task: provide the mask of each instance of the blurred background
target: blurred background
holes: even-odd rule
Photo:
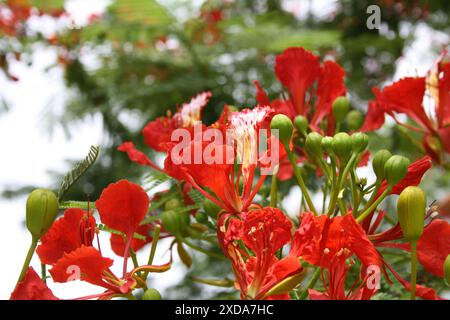
[[[75,162],[85,157],[92,144],[101,145],[100,159],[70,191],[66,198],[73,200],[96,200],[103,188],[113,181],[126,178],[139,183],[145,171],[115,149],[124,140],[134,140],[141,149],[146,150],[140,131],[147,122],[172,110],[197,93],[206,90],[212,91],[212,99],[204,111],[205,122],[210,123],[217,118],[225,103],[242,108],[256,105],[253,81],[258,79],[271,97],[277,96],[281,90],[273,72],[274,56],[289,46],[302,46],[326,58],[333,58],[341,64],[347,73],[346,82],[353,108],[365,111],[373,86],[380,86],[407,75],[424,75],[450,41],[450,1],[352,0],[257,0],[225,1],[181,0],[2,0],[0,5],[0,230],[1,261],[0,268],[0,298],[7,299],[13,288],[29,244],[29,236],[24,227],[25,200],[28,192],[36,187],[58,188],[61,178]],[[232,290],[210,290],[191,281],[189,275],[223,277],[230,273],[229,266],[213,263],[199,254],[192,270],[177,264],[169,273],[155,276],[155,285],[166,298],[209,298],[229,296]],[[371,150],[387,148],[415,159],[420,155],[400,130],[392,128],[389,124],[371,138]],[[444,200],[450,183],[449,173],[438,167],[427,175],[425,187],[433,199]],[[69,288],[51,284],[56,295],[65,299],[96,292],[84,284],[70,283]],[[283,203],[289,214],[296,214],[299,190],[288,184],[283,184],[287,196]],[[368,6],[375,4],[381,8],[381,24],[379,29],[369,30],[366,25]],[[157,255],[161,262],[169,259],[163,242]],[[161,155],[149,154],[152,158],[162,160]],[[370,169],[361,172],[371,178]],[[32,265],[40,266],[35,258]]]

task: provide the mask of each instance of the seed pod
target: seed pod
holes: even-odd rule
[[[162,224],[165,230],[174,235],[178,235],[183,233],[189,225],[190,219],[189,214],[182,212],[176,212],[172,210],[162,212],[161,218]]]
[[[384,167],[386,181],[387,181],[388,185],[393,186],[402,180],[406,176],[410,162],[408,158],[398,155],[394,155],[387,160]]]
[[[285,145],[283,146],[289,146],[290,140],[292,136],[293,130],[293,125],[291,120],[285,115],[281,114],[277,114],[272,118],[270,126],[271,130],[278,130],[279,137],[278,135],[278,137],[280,141]]]
[[[358,132],[351,135],[352,143],[352,148],[353,152],[357,153],[361,153],[367,148],[368,144],[369,138],[366,134],[359,132]]]
[[[162,298],[162,297],[159,291],[153,288],[148,288],[144,293],[142,299],[143,300],[161,300]]]
[[[33,237],[39,238],[43,236],[51,226],[56,218],[59,210],[59,204],[56,195],[52,191],[45,189],[37,189],[32,191],[28,197],[26,204],[26,224],[29,231]]]
[[[361,128],[361,127],[363,123],[363,117],[360,111],[356,110],[352,110],[347,114],[346,118],[347,126],[350,131],[355,131]]]
[[[350,105],[349,101],[346,97],[342,96],[335,99],[332,106],[333,110],[333,112],[336,122],[342,122],[349,111]]]
[[[310,155],[321,156],[322,154],[322,145],[321,145],[323,137],[319,133],[315,132],[312,132],[307,135],[305,145],[307,151]]]
[[[333,137],[327,136],[323,138],[321,144],[322,148],[326,153],[331,154],[333,153]]]
[[[397,206],[397,212],[400,224],[405,238],[409,241],[417,241],[423,233],[424,221],[426,209],[426,195],[418,186],[409,186],[402,191],[398,199]]]
[[[385,164],[390,157],[392,156],[391,152],[385,149],[382,149],[375,153],[375,154],[372,161],[372,166],[374,171],[377,178],[377,180],[382,181],[385,177]]]
[[[448,286],[450,286],[450,253],[446,258],[444,264],[444,276]]]
[[[333,138],[333,145],[332,143],[334,153],[335,153],[340,160],[345,160],[349,158],[351,154],[352,148],[352,140],[350,136],[346,133],[342,132],[341,133],[337,133]]]
[[[301,134],[306,134],[309,125],[306,117],[301,115],[299,115],[294,118],[294,125],[298,132],[303,133]]]

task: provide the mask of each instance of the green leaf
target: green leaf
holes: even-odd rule
[[[78,180],[95,162],[98,157],[99,153],[99,146],[91,146],[88,154],[84,160],[76,164],[73,169],[66,174],[62,180],[60,188],[58,192],[58,200],[61,201],[64,196],[67,192]]]

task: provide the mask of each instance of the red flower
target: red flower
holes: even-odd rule
[[[258,107],[251,109],[245,109],[240,112],[230,113],[228,127],[237,145],[234,150],[232,146],[219,144],[212,147],[209,142],[192,140],[186,148],[182,149],[182,154],[177,154],[172,148],[165,161],[165,171],[174,178],[188,181],[195,188],[222,208],[230,212],[238,213],[246,210],[264,181],[266,175],[262,175],[254,187],[253,182],[256,169],[262,166],[258,153],[259,143],[259,129],[268,128],[272,110],[267,107]],[[237,176],[234,171],[234,163],[235,159],[241,160]],[[244,189],[239,193],[239,184],[242,179]],[[174,157],[177,161],[183,157],[187,160],[174,164]],[[210,195],[204,188],[209,188],[215,196]],[[198,155],[202,157],[201,161],[195,160]]]
[[[11,295],[10,300],[58,300],[58,299],[47,286],[37,274],[32,267],[29,267],[23,280],[19,282],[14,290]]]
[[[225,214],[221,216],[218,222],[218,238],[225,254],[231,261],[236,279],[236,285],[240,291],[242,299],[257,299],[268,298],[264,295],[276,285],[288,277],[301,272],[302,268],[298,259],[291,254],[279,260],[275,254],[280,249],[290,242],[292,223],[279,209],[267,207],[262,209],[254,210],[241,214],[239,218],[231,215]],[[289,298],[288,295],[278,295],[271,298]],[[240,245],[245,246],[245,250]]]
[[[291,253],[314,265],[327,268],[333,263],[333,259],[337,256],[342,256],[348,258],[355,254],[365,266],[382,264],[378,253],[375,247],[368,238],[361,226],[357,223],[352,214],[330,218],[325,215],[315,216],[311,213],[303,213],[301,216],[301,223],[294,236]]]
[[[278,99],[270,101],[265,93],[257,81],[254,82],[257,89],[257,94],[256,99],[262,105],[269,105],[274,108],[277,113],[282,113],[288,116],[292,119],[297,115],[303,115],[309,118],[311,127],[317,131],[321,130],[319,125],[324,118],[327,117],[327,133],[332,135],[334,132],[334,119],[332,109],[332,104],[337,97],[342,96],[346,94],[346,89],[344,83],[345,72],[338,64],[332,61],[326,61],[321,65],[319,61],[319,57],[302,48],[293,47],[284,50],[282,54],[276,57],[275,66],[275,72],[282,85],[288,89],[290,98],[289,100]],[[317,98],[312,106],[313,97]]]
[[[42,263],[52,265],[66,253],[68,253],[78,248],[82,245],[88,246],[92,246],[92,242],[96,231],[96,222],[92,215],[81,209],[69,209],[65,211],[64,216],[56,221],[41,239],[41,243],[36,251]]]
[[[422,142],[426,151],[437,163],[441,163],[441,154],[442,150],[450,154],[450,129],[448,126],[450,118],[450,63],[442,61],[446,53],[443,53],[441,59],[437,64],[436,70],[430,70],[427,78],[423,77],[410,77],[404,78],[380,90],[377,88],[373,88],[376,98],[374,101],[369,102],[368,111],[365,122],[361,130],[368,131],[379,129],[383,125],[385,113],[389,115],[401,125],[405,126],[410,129],[423,133]],[[428,93],[434,101],[436,116],[436,121],[428,116],[424,106],[424,97]],[[418,126],[411,126],[407,124],[400,123],[396,118],[396,114],[405,114]]]
[[[165,144],[171,141],[171,135],[173,131],[178,128],[188,128],[193,127],[196,122],[201,120],[201,116],[202,110],[206,105],[211,96],[211,92],[203,92],[192,98],[190,102],[183,104],[179,111],[172,117],[161,117],[147,124],[142,131],[146,144],[156,151],[167,151]]]

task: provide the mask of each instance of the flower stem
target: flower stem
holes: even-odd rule
[[[411,279],[410,298],[411,300],[415,300],[416,283],[417,279],[417,240],[413,240],[415,241],[411,241]]]
[[[43,263],[41,263],[41,277],[43,282],[46,283],[47,276],[46,273],[46,265]]]
[[[302,192],[302,194],[306,201],[310,210],[317,216],[317,212],[315,208],[306,186],[304,182],[299,169],[295,161],[294,155],[290,149],[288,148],[290,147],[285,147],[289,159],[293,168],[294,174]]]
[[[305,300],[307,297],[309,293],[308,294],[308,290],[314,287],[316,283],[320,276],[321,272],[321,268],[319,266],[315,271],[310,280],[307,286],[304,291],[300,294],[299,299],[301,300]]]
[[[277,192],[278,190],[277,177],[275,173],[274,175],[272,175],[271,181],[270,200],[270,207],[271,207],[275,208],[277,205]]]
[[[17,282],[18,283],[23,280],[27,271],[35,250],[37,246],[38,242],[38,238],[37,238],[33,236],[31,244],[24,262],[20,275]]]
[[[363,221],[370,213],[374,211],[377,207],[384,199],[390,192],[392,190],[392,186],[389,186],[374,202],[357,217],[356,220],[359,223]]]
[[[193,249],[205,254],[211,257],[219,259],[226,260],[225,256],[209,251],[198,246],[192,243],[186,239],[184,238],[180,238],[181,241],[185,244]]]
[[[152,265],[156,251],[157,246],[159,238],[161,227],[159,224],[156,224],[154,228],[152,242],[151,248],[148,260],[147,265]],[[147,279],[149,273],[147,270],[145,273],[144,271],[143,279]]]

